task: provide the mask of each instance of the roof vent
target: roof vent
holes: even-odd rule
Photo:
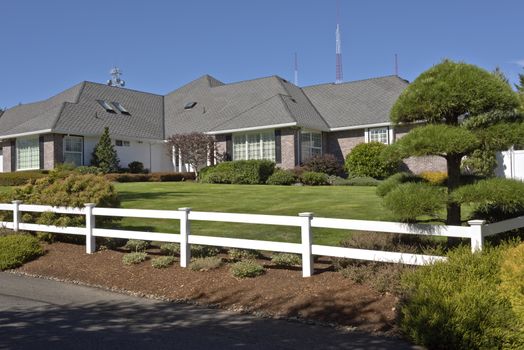
[[[102,100],[97,100],[97,101],[107,112],[112,113],[116,113],[116,112],[112,106],[106,101]]]
[[[186,103],[186,105],[184,107],[185,110],[188,110],[193,108],[198,103],[194,101],[193,101],[191,102]]]

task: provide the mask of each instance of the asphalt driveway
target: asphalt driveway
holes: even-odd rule
[[[171,303],[119,294],[93,288],[0,272],[0,349],[204,349],[417,349],[403,341],[357,333],[344,333],[331,328],[281,320],[263,319],[231,312],[191,305]]]

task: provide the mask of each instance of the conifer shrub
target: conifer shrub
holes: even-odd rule
[[[481,252],[472,254],[468,246],[452,250],[448,255],[448,261],[420,267],[402,276],[402,300],[400,310],[400,326],[404,333],[414,342],[432,349],[521,349],[524,345],[520,324],[509,300],[500,293],[501,280],[499,274],[504,247],[486,249]]]
[[[503,259],[501,264],[500,275],[501,281],[500,288],[501,294],[509,300],[515,313],[519,319],[521,333],[524,338],[524,242],[519,245],[509,249],[503,254]]]
[[[434,185],[444,185],[447,179],[447,174],[446,172],[438,171],[424,171],[426,172],[421,172],[419,176],[427,182]]]
[[[42,172],[38,171],[22,171],[20,172],[12,172],[0,173],[0,186],[17,186],[24,185],[28,183],[47,176],[47,175]]]
[[[119,159],[116,151],[113,144],[112,145],[108,127],[104,127],[104,131],[95,147],[93,151],[92,156],[91,164],[96,167],[100,168],[103,173],[108,173],[117,172],[119,168]]]
[[[234,263],[231,267],[231,273],[234,277],[241,278],[251,278],[256,277],[261,275],[265,272],[264,267],[253,260],[244,260]]]
[[[423,182],[423,179],[415,175],[405,172],[401,172],[390,176],[384,180],[377,186],[377,190],[376,192],[378,196],[383,197],[387,195],[390,191],[400,184],[408,182]]]
[[[128,168],[130,173],[137,174],[144,173],[145,171],[145,169],[143,163],[138,161],[133,161],[128,164]]]
[[[268,178],[267,183],[267,184],[272,185],[291,185],[297,182],[297,178],[294,174],[293,172],[286,170],[280,169],[276,169],[274,173]]]
[[[327,175],[323,173],[307,171],[302,173],[300,180],[305,185],[315,186],[324,185],[328,185],[328,175]]]
[[[36,237],[26,234],[9,234],[0,236],[0,271],[8,269],[12,269],[18,267],[31,260],[36,258],[44,253],[39,241]]]
[[[370,142],[368,143],[362,143],[354,147],[346,157],[345,164],[345,169],[350,177],[372,177],[378,179],[382,179],[387,177],[394,173],[399,168],[400,162],[392,158],[388,159],[380,156],[387,146],[378,142]]]

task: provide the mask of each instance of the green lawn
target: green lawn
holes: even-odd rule
[[[393,220],[381,206],[381,199],[375,195],[375,187],[332,186],[328,187],[249,185],[227,185],[205,184],[187,182],[167,183],[125,183],[115,184],[118,191],[124,208],[156,209],[175,210],[181,207],[190,207],[197,211],[215,211],[220,212],[289,215],[295,216],[300,212],[314,212],[316,216],[338,218],[380,220]],[[299,228],[291,227],[192,221],[191,232],[195,234],[254,239],[299,242]],[[124,218],[120,224],[120,228],[160,232],[178,232],[178,220],[157,220],[133,218]],[[313,229],[314,242],[318,244],[336,244],[350,234],[345,230]]]

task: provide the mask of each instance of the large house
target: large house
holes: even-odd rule
[[[225,154],[228,159],[271,159],[281,168],[293,168],[313,155],[331,153],[342,161],[355,145],[364,142],[376,141],[389,144],[409,131],[410,126],[393,126],[389,119],[390,109],[408,83],[396,75],[338,84],[328,83],[301,88],[277,76],[226,84],[210,76],[205,75],[164,96],[90,82],[82,82],[44,101],[20,105],[6,110],[0,117],[0,139],[2,143],[2,171],[7,172],[35,169],[52,169],[56,164],[68,162],[77,165],[89,165],[92,151],[104,129],[108,127],[123,168],[133,161],[139,161],[152,171],[177,171],[188,170],[183,160],[169,154],[165,141],[171,134],[202,132],[214,135],[220,152]],[[415,172],[431,168],[442,168],[445,160],[435,157],[408,162],[408,166]]]

